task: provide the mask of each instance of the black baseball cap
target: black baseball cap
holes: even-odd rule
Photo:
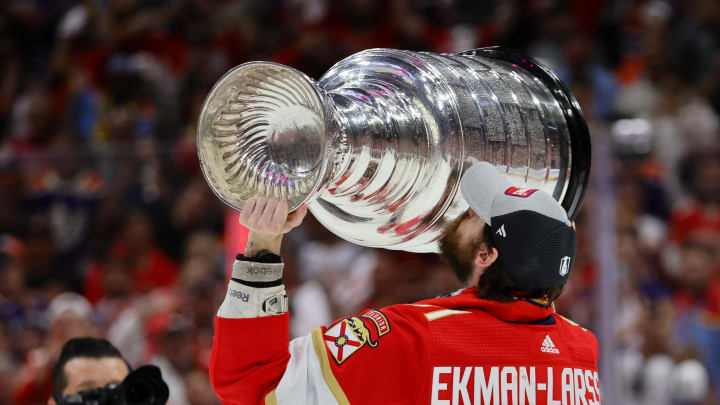
[[[499,254],[499,260],[518,291],[530,292],[566,283],[575,258],[577,246],[576,233],[563,207],[550,195],[542,190],[515,187],[493,166],[485,161],[474,165],[463,174],[460,186],[463,197],[476,214],[491,227],[493,240]]]

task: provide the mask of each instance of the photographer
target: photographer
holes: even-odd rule
[[[122,382],[131,371],[131,367],[122,356],[118,349],[105,339],[98,339],[90,337],[81,337],[68,340],[64,345],[58,360],[53,369],[52,384],[52,397],[48,400],[48,405],[55,405],[60,402],[62,396],[101,387],[113,382],[118,383]]]
[[[168,387],[163,380],[160,369],[151,365],[141,366],[131,371],[128,363],[122,356],[116,347],[106,340],[85,337],[71,339],[65,343],[57,363],[53,369],[52,397],[47,403],[51,405],[165,405],[169,394]]]

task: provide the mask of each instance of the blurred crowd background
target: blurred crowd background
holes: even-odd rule
[[[229,68],[249,60],[270,60],[292,66],[316,78],[345,56],[373,46],[450,53],[494,44],[515,48],[546,63],[569,85],[584,110],[594,139],[610,142],[615,203],[617,300],[614,376],[617,404],[719,404],[720,396],[720,2],[713,0],[414,0],[245,0],[0,0],[0,404],[45,404],[50,391],[50,370],[63,342],[76,335],[103,336],[115,343],[132,364],[158,363],[171,387],[170,405],[218,404],[207,377],[214,314],[224,296],[227,259],[243,248],[225,252],[227,208],[215,198],[201,177],[195,147],[195,130],[200,106],[214,82]],[[309,218],[285,243],[286,282],[291,300],[293,337],[363,308],[418,300],[459,288],[448,268],[433,256],[367,249],[341,241]],[[579,249],[574,271],[557,311],[597,333],[599,324],[597,256],[593,223],[598,191],[592,184],[577,222]]]

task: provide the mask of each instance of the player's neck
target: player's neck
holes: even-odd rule
[[[475,267],[468,277],[467,281],[465,285],[466,288],[478,287],[479,281],[481,276],[485,269],[483,268]]]

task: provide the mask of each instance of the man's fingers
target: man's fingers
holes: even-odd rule
[[[286,223],[286,229],[288,230],[293,228],[299,225],[302,221],[307,213],[308,208],[307,204],[303,204],[288,217]]]
[[[259,230],[262,215],[264,210],[267,203],[267,199],[263,197],[258,197],[255,205],[251,214],[248,222],[249,224],[249,228],[253,230]]]
[[[250,218],[250,223],[252,226],[252,230],[260,232],[264,232],[262,228],[262,219],[263,213],[268,204],[268,199],[264,197],[258,197],[257,202]]]
[[[271,229],[273,233],[280,233],[288,217],[288,204],[284,201],[279,201],[276,205],[274,212],[272,216],[271,225]]]
[[[265,234],[278,234],[285,233],[299,225],[305,216],[308,208],[307,204],[302,205],[292,213],[288,215],[289,208],[287,202],[274,199],[268,199],[264,197],[247,199],[238,221],[244,226],[251,230]]]
[[[259,227],[261,232],[266,233],[272,233],[271,222],[272,224],[272,218],[276,207],[278,203],[277,199],[272,198],[268,199],[261,216]]]
[[[243,212],[252,212],[256,204],[256,199],[251,197],[245,203],[243,208]]]
[[[239,217],[239,223],[247,228],[249,225],[249,221],[257,201],[253,198],[249,198],[245,203],[242,211]]]

